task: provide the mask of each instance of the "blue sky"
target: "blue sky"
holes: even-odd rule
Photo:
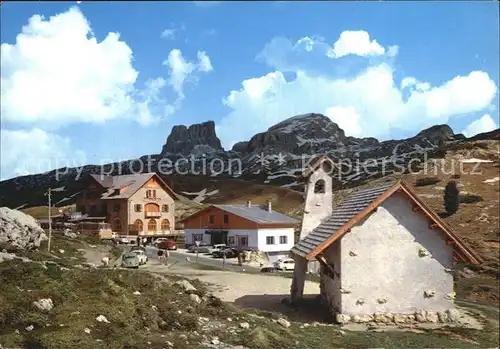
[[[56,2],[3,3],[1,16],[2,70],[1,179],[44,171],[51,168],[84,163],[97,164],[160,152],[173,125],[213,120],[224,147],[230,148],[234,142],[248,140],[251,136],[288,117],[307,112],[323,113],[339,124],[349,135],[385,139],[410,137],[425,127],[447,122],[455,131],[469,135],[498,128],[499,42],[498,4],[494,1],[474,2],[216,2],[114,2],[92,3]]]

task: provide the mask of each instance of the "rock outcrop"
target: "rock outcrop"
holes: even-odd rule
[[[5,245],[17,249],[23,249],[30,250],[38,248],[43,240],[47,239],[47,237],[43,229],[42,229],[34,218],[19,211],[10,209],[6,207],[0,207],[0,245]]]
[[[215,125],[213,121],[209,121],[199,124],[194,124],[188,127],[181,125],[174,126],[163,147],[162,152],[162,156],[169,154],[177,154],[188,155],[194,151],[200,155],[206,153],[223,150],[221,143],[216,134],[215,129]]]

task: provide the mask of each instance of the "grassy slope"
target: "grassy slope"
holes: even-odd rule
[[[82,269],[74,267],[74,256],[81,261],[77,247],[86,246],[86,242],[56,237],[55,246],[66,248],[68,252],[46,268],[38,263],[28,263],[17,260],[0,263],[0,344],[6,347],[65,349],[77,347],[83,349],[115,348],[122,349],[164,348],[169,340],[177,349],[202,348],[202,342],[209,342],[216,336],[224,343],[239,344],[254,349],[279,349],[306,348],[329,349],[337,347],[361,348],[376,347],[404,348],[413,347],[447,347],[466,348],[498,346],[498,323],[485,319],[487,326],[483,331],[452,329],[445,331],[427,331],[423,333],[397,332],[340,332],[338,326],[303,327],[295,323],[289,328],[285,328],[274,322],[278,314],[239,309],[210,295],[205,285],[192,281],[197,289],[196,293],[205,299],[201,304],[196,304],[174,283],[180,278],[157,276],[139,270],[93,269]],[[52,298],[55,307],[49,312],[43,312],[35,308],[32,303],[41,298]],[[95,320],[98,315],[104,315],[110,323],[100,323]],[[43,259],[44,253],[31,252],[31,258]],[[251,328],[245,330],[238,325],[243,322],[248,322]],[[25,329],[29,326],[35,326],[31,332]],[[491,319],[499,314],[490,314]],[[84,329],[90,329],[89,335]]]

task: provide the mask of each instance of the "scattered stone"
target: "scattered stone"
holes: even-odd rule
[[[158,311],[158,310],[157,306],[153,305],[152,304],[152,308],[151,306],[152,310],[157,311]]]
[[[182,314],[182,311],[180,310],[176,311],[179,313],[177,314]]]
[[[184,291],[188,293],[195,292],[196,290],[196,289],[189,281],[185,280],[180,280],[182,281],[177,281],[175,284],[181,287]]]
[[[108,266],[109,264],[109,257],[104,257],[101,259],[101,263],[105,266]]]
[[[180,338],[184,340],[188,340],[186,339],[188,338],[186,334],[180,334],[179,337]]]
[[[232,322],[232,318],[227,318],[228,323],[229,322]]]
[[[60,249],[57,251],[61,254],[64,254],[65,252],[65,250],[64,249]]]
[[[374,321],[377,323],[390,323],[394,321],[394,316],[390,314],[386,313],[375,313],[374,316]]]
[[[133,294],[136,295],[140,295],[142,294],[138,291],[134,291]]]
[[[449,321],[449,320],[448,316],[446,312],[438,312],[437,315],[440,322],[444,323]]]
[[[172,347],[175,345],[173,343],[169,341],[165,341],[165,343],[168,347]]]
[[[426,318],[427,322],[433,323],[437,323],[439,320],[438,316],[436,312],[427,311],[426,314]]]
[[[34,301],[33,304],[36,307],[40,310],[50,312],[54,307],[52,299],[48,298],[46,299],[41,299],[37,301]]]
[[[340,314],[336,314],[336,322],[341,323],[339,324],[344,324],[349,322],[350,320],[350,316],[348,315],[343,314],[339,313]],[[320,324],[318,323],[313,323],[313,326],[318,326],[314,324]]]
[[[446,311],[446,314],[450,322],[458,322],[460,318],[460,314],[457,310],[452,308]]]
[[[243,322],[242,324],[241,322],[239,326],[244,329],[246,329],[250,328],[250,324],[247,322]]]
[[[341,330],[339,330],[340,335],[345,336],[345,331]]]
[[[426,312],[424,310],[420,310],[416,312],[415,313],[415,318],[417,322],[426,322]]]
[[[29,332],[33,330],[34,328],[34,326],[32,325],[30,325],[26,327],[25,330]]]
[[[197,304],[200,304],[202,302],[201,298],[196,294],[192,293],[189,296],[190,300]]]
[[[214,337],[211,341],[211,342],[213,345],[217,345],[220,344],[220,339],[219,341],[218,337]]]
[[[283,318],[279,318],[277,321],[278,324],[286,328],[289,328],[291,325],[291,323],[287,320]]]
[[[69,315],[72,316],[80,315],[80,312],[78,311],[74,311],[76,312],[73,312]]]
[[[84,331],[86,334],[90,334],[91,332],[92,331],[88,328],[85,328]]]
[[[104,316],[102,315],[100,315],[95,319],[99,322],[109,323],[108,319]]]

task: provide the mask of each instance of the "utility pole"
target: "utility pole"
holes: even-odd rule
[[[52,229],[51,216],[51,188],[49,188],[47,194],[46,194],[48,197],[48,204],[49,208],[48,212],[49,228],[49,232],[48,247],[48,251],[50,254],[51,240]]]

